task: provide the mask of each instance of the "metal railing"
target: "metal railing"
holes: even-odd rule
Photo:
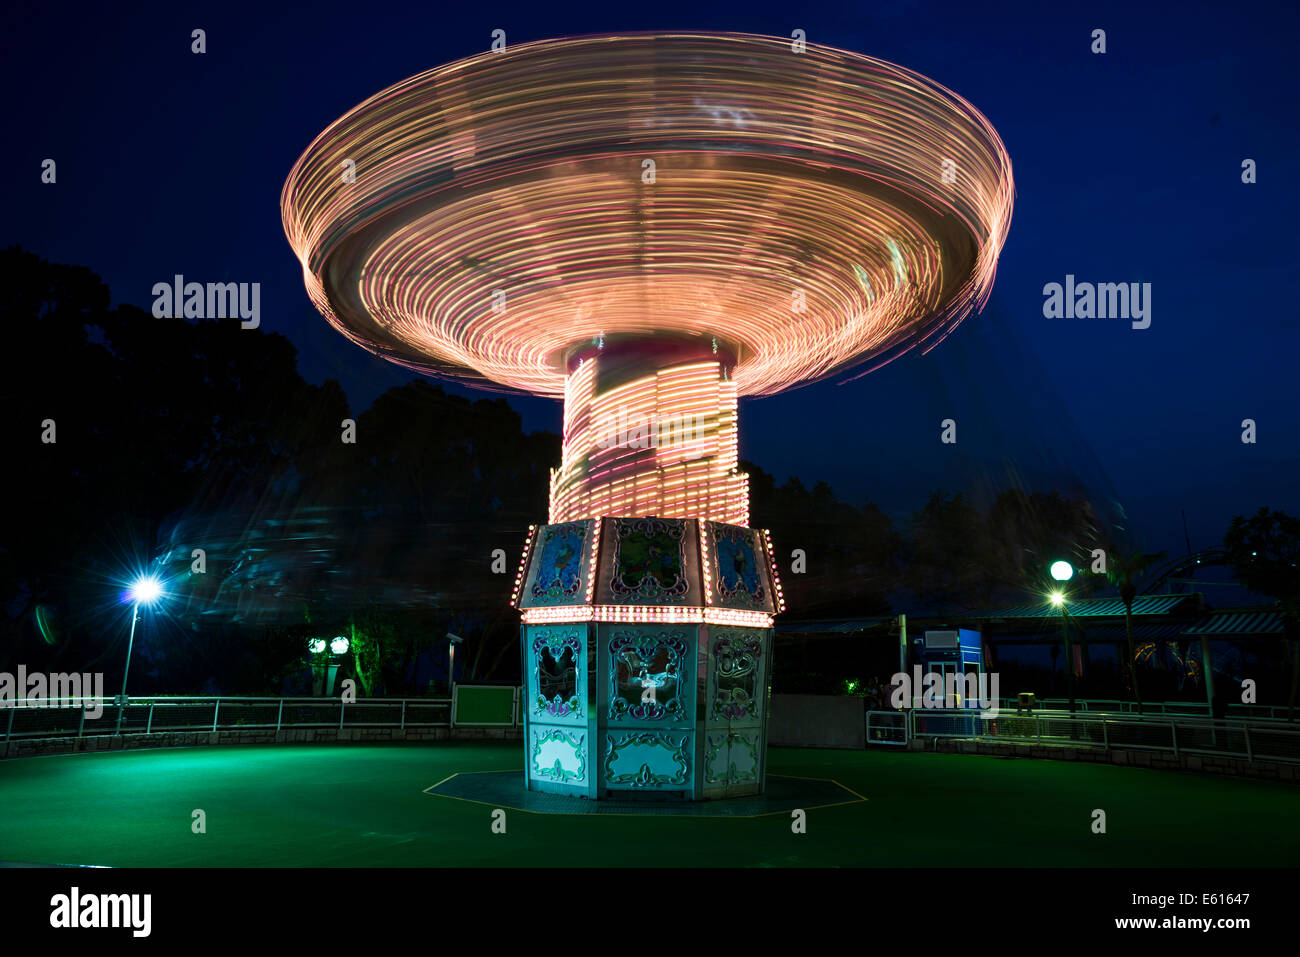
[[[914,738],[948,738],[1044,746],[1166,752],[1176,755],[1193,755],[1300,764],[1300,728],[1293,723],[1267,720],[1214,719],[1185,715],[1136,715],[1055,711],[1036,711],[1019,714],[1012,707],[991,718],[976,710],[946,709],[911,709],[900,712],[867,712],[867,743],[905,745]]]
[[[124,706],[112,698],[87,698],[66,700],[63,707],[45,707],[46,702],[0,703],[0,741],[23,738],[64,737],[197,731],[274,730],[320,728],[431,728],[452,726],[452,698],[361,699],[348,704],[337,698],[179,697],[130,698]],[[517,697],[511,726],[519,727],[520,715]]]
[[[1205,701],[1176,702],[1143,702],[1142,715],[1190,715],[1211,717],[1210,705]],[[1229,717],[1257,720],[1287,720],[1288,706],[1227,704],[1226,712]],[[1113,699],[1088,699],[1080,698],[1075,701],[1076,711],[1088,713],[1099,712],[1110,714],[1138,714],[1137,702]],[[1035,709],[1058,710],[1068,710],[1068,699],[1062,698],[1040,699],[1035,701]],[[1003,710],[1017,711],[1018,698],[999,698],[999,707]]]
[[[907,711],[873,711],[867,710],[866,715],[866,740],[868,744],[906,746],[909,741]]]

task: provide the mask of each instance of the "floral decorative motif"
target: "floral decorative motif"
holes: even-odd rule
[[[683,632],[661,632],[657,635],[641,632],[618,632],[612,636],[609,644],[610,662],[610,705],[608,714],[611,719],[656,720],[666,717],[679,721],[686,721],[686,710],[678,693],[678,686],[685,676],[685,666],[690,647]],[[634,705],[620,693],[620,664],[626,667],[629,683],[638,683],[644,691]],[[671,691],[664,690],[666,700],[660,701],[657,694],[660,687]],[[656,663],[662,656],[667,659],[661,671]]]
[[[616,530],[611,590],[618,598],[651,601],[677,600],[685,597],[689,589],[685,572],[683,546],[685,525],[683,521],[652,518],[615,519]]]
[[[585,780],[586,768],[586,751],[584,743],[584,735],[580,733],[571,733],[558,729],[550,729],[538,735],[534,742],[532,752],[532,762],[534,775],[543,778],[549,778],[559,782],[580,781]],[[558,756],[552,764],[544,765],[541,758],[543,751],[555,751],[545,746],[553,743],[571,748],[577,760],[577,768],[572,770],[566,769]]]
[[[717,638],[713,645],[714,663],[712,717],[716,719],[737,720],[757,717],[757,681],[762,645],[759,639],[736,633]]]
[[[583,521],[547,526],[542,536],[531,595],[535,601],[563,601],[575,599],[581,589],[584,546],[589,527]]]
[[[731,732],[719,732],[708,735],[705,753],[705,781],[709,784],[733,785],[757,780],[759,761],[757,739]],[[738,751],[750,759],[748,770],[743,772],[738,769],[736,762],[732,759],[734,751]],[[716,758],[726,752],[725,767],[715,768]]]
[[[662,732],[639,732],[621,736],[616,740],[613,735],[607,736],[606,758],[604,763],[605,783],[609,785],[637,788],[655,788],[665,786],[682,786],[689,782],[689,749],[690,735],[672,736]],[[650,767],[650,761],[643,761],[635,772],[616,773],[613,766],[625,749],[647,747],[661,749],[668,753],[663,757],[677,765],[674,771],[656,771]]]
[[[722,602],[730,604],[738,604],[753,608],[760,608],[766,606],[767,594],[759,564],[757,541],[753,530],[714,522],[712,529],[713,548],[717,571],[717,589]]]
[[[535,713],[548,715],[558,718],[580,715],[582,711],[579,687],[580,679],[577,664],[582,654],[582,643],[574,633],[542,631],[534,634],[533,649],[538,693],[535,699]],[[573,669],[573,692],[567,699],[561,694],[556,694],[549,698],[541,692],[545,673],[544,657],[548,654],[557,667],[563,669],[566,648],[571,663],[568,667]]]

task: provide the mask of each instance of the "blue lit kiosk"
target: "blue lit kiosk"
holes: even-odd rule
[[[595,799],[708,800],[764,793],[774,615],[782,605],[767,532],[710,521],[643,517],[590,519],[532,527],[516,585],[515,604],[524,614],[521,628],[525,691],[525,781],[527,789]]]

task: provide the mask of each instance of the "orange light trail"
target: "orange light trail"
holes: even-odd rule
[[[282,218],[312,300],[333,325],[359,345],[403,365],[492,387],[563,396],[575,351],[597,340],[664,334],[717,340],[730,358],[726,380],[738,395],[770,394],[864,364],[873,367],[913,347],[930,348],[988,297],[1010,221],[1014,189],[1009,158],[993,127],[969,102],[922,76],[884,61],[814,44],[795,54],[788,39],[732,34],[586,36],[524,44],[443,65],[406,80],[366,100],[319,135],[293,167],[282,193]],[[651,502],[655,497],[634,486],[610,493],[610,501]],[[690,462],[681,462],[683,483],[696,480]],[[654,161],[654,182],[646,181],[645,160]]]

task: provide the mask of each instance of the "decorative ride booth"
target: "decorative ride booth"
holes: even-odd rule
[[[523,613],[522,639],[526,694],[526,787],[594,798],[642,794],[698,800],[760,793],[763,787],[774,612],[780,609],[779,590],[767,535],[752,529],[708,521],[646,517],[590,519],[537,527],[531,531],[515,598]]]

